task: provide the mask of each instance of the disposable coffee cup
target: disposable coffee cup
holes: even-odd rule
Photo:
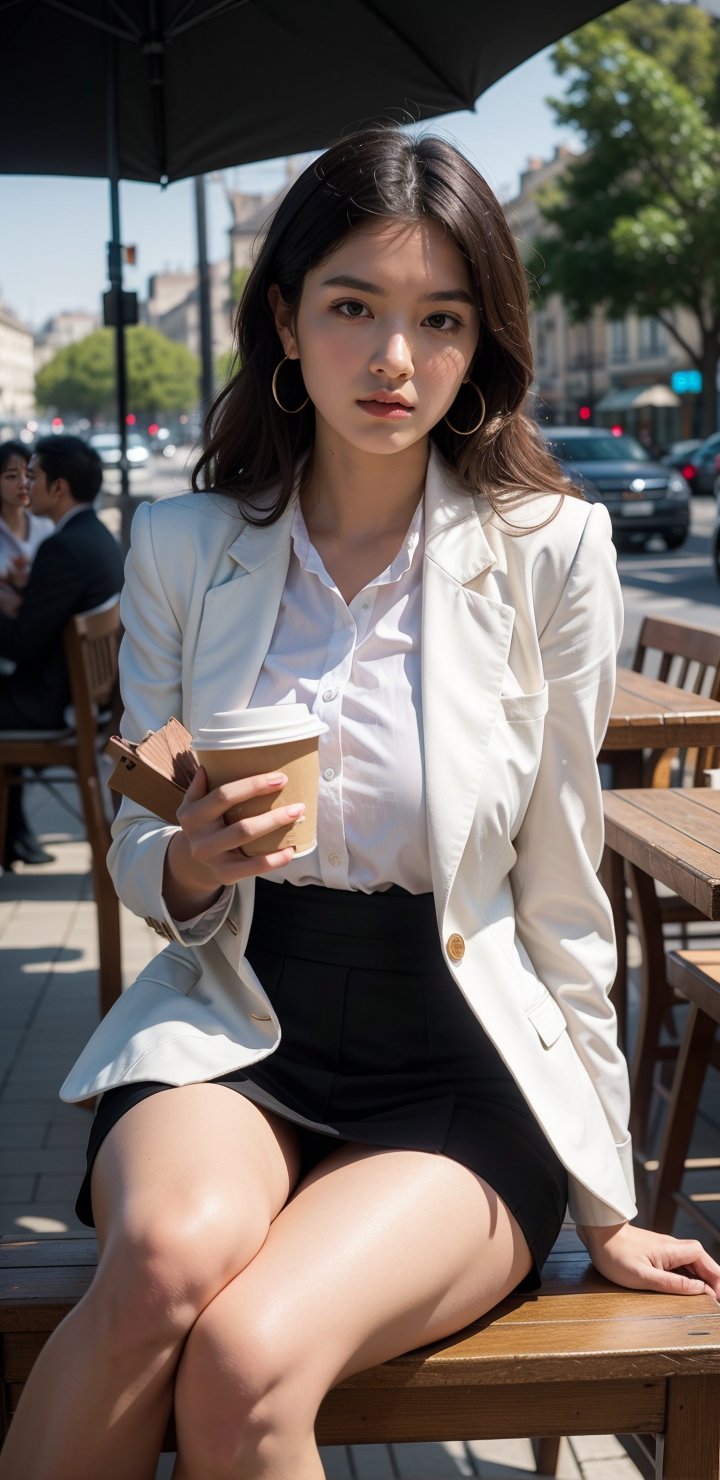
[[[316,846],[317,802],[319,775],[318,745],[320,735],[329,728],[313,715],[305,704],[280,704],[275,706],[217,713],[193,737],[193,748],[207,775],[209,788],[214,789],[223,784],[281,770],[289,779],[279,793],[258,795],[229,809],[225,816],[229,823],[302,802],[305,807],[304,815],[292,823],[242,845],[248,857],[292,847],[297,857],[307,854]]]

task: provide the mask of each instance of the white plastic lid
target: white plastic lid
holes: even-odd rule
[[[318,736],[326,732],[328,727],[308,710],[307,704],[282,704],[251,709],[216,713],[206,725],[199,727],[193,739],[194,749],[246,748],[277,743],[297,741]]]

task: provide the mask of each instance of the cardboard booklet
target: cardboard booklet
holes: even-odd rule
[[[108,784],[111,788],[141,805],[168,823],[175,823],[178,806],[197,769],[198,760],[191,746],[191,735],[174,716],[160,730],[148,732],[141,742],[133,742],[119,736],[111,736],[106,752],[116,763]]]

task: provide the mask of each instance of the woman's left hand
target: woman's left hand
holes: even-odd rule
[[[697,1240],[676,1238],[626,1223],[606,1227],[586,1225],[577,1229],[597,1270],[614,1283],[631,1289],[647,1289],[665,1293],[688,1295],[708,1294],[720,1301],[720,1267]]]

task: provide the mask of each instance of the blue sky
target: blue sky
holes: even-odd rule
[[[105,181],[68,178],[4,176],[0,181],[0,297],[19,318],[36,328],[58,309],[96,308],[106,283],[106,244],[109,230],[108,187]],[[505,200],[517,190],[520,172],[530,154],[549,156],[558,142],[572,139],[557,130],[544,99],[550,93],[563,91],[544,51],[524,64],[479,98],[475,112],[454,113],[426,125],[445,134],[465,150]],[[195,255],[192,186],[186,180],[161,191],[159,187],[134,183],[121,184],[122,240],[138,246],[138,268],[126,270],[125,286],[144,294],[148,277],[159,270],[191,267]],[[213,261],[226,255],[229,212],[222,185],[218,181],[207,188],[209,253]],[[230,188],[252,191],[270,191],[281,186],[286,175],[283,160],[224,172]]]

